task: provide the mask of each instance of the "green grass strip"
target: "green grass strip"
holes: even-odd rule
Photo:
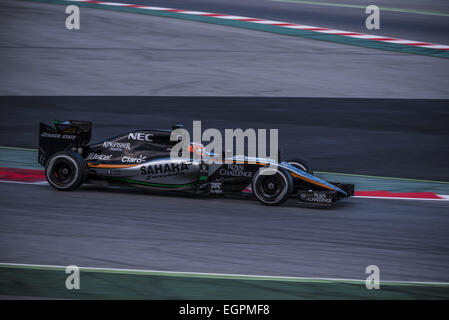
[[[236,299],[449,299],[449,284],[428,283],[380,282],[380,290],[368,290],[363,280],[314,279],[277,277],[202,274],[136,270],[80,268],[80,290],[66,290],[65,281],[68,275],[63,266],[49,266],[0,264],[0,294],[10,296],[26,296],[50,298],[87,299]]]

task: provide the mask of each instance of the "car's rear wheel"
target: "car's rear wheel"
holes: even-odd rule
[[[65,151],[63,152],[59,152],[51,156],[47,162],[45,171],[47,180],[51,186],[58,190],[65,191],[74,190],[81,186],[85,179],[87,174],[87,167],[83,158],[77,153],[70,151]]]
[[[264,167],[259,170],[254,177],[252,183],[252,187],[253,193],[257,199],[257,200],[266,205],[279,205],[285,202],[290,196],[293,191],[293,182],[291,176],[283,168],[276,168]]]
[[[311,166],[306,160],[300,158],[296,158],[291,160],[286,161],[286,162],[295,167],[301,170],[313,175],[314,174],[313,170]]]

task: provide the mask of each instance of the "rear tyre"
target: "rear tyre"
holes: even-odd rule
[[[252,187],[253,193],[257,199],[257,200],[266,205],[279,205],[285,202],[290,196],[293,191],[293,182],[289,173],[281,168],[276,168],[264,167],[259,170],[254,177],[252,183]]]
[[[313,170],[311,166],[306,160],[300,158],[296,158],[291,160],[286,161],[286,162],[295,167],[312,175],[314,174]]]
[[[86,178],[87,172],[87,167],[82,156],[77,153],[70,151],[65,151],[63,152],[59,152],[51,156],[47,162],[45,170],[47,180],[51,186],[60,191],[69,191],[74,190],[81,186]]]

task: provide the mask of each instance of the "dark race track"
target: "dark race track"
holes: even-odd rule
[[[188,129],[194,120],[202,120],[203,130],[210,128],[224,129],[229,128],[278,128],[280,146],[285,159],[297,156],[306,157],[317,171],[325,171],[445,181],[449,181],[449,169],[447,165],[449,154],[447,144],[449,133],[449,121],[448,100],[294,98],[184,97],[1,97],[2,123],[0,130],[0,145],[30,148],[37,148],[38,121],[50,122],[56,119],[90,120],[94,122],[92,142],[99,141],[129,130],[144,128],[156,128],[167,129],[176,123],[184,123]]]
[[[449,281],[447,266],[449,261],[448,202],[353,199],[340,203],[329,211],[294,207],[292,203],[280,208],[266,207],[249,200],[164,196],[132,191],[109,190],[87,187],[75,192],[58,192],[47,186],[38,186],[0,183],[1,231],[0,260],[4,262],[151,269],[202,272],[353,278],[363,279],[365,267],[371,264],[380,265],[382,280]],[[94,121],[94,141],[129,129],[151,127],[167,128],[173,123],[203,120],[203,127],[256,127],[279,128],[285,147],[295,154],[307,155],[317,170],[350,172],[447,180],[447,101],[344,99],[192,98],[134,97],[5,97],[0,100],[3,115],[0,137],[0,145],[36,147],[38,121],[75,118]]]
[[[2,262],[129,268],[201,272],[349,278],[365,279],[365,267],[374,263],[380,267],[382,280],[449,281],[447,266],[449,259],[449,244],[447,203],[408,201],[355,199],[343,203],[331,210],[322,210],[298,208],[291,205],[275,208],[263,206],[254,201],[231,199],[192,198],[149,195],[143,192],[106,191],[87,188],[73,192],[58,192],[47,186],[35,186],[0,183],[1,200],[0,249]]]

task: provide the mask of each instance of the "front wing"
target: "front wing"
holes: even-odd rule
[[[345,197],[341,192],[328,190],[324,191],[316,191],[298,190],[297,195],[297,199],[298,203],[308,205],[324,207],[328,207],[337,201],[354,195],[354,184],[349,184],[335,183],[331,183],[346,192],[347,194]]]

